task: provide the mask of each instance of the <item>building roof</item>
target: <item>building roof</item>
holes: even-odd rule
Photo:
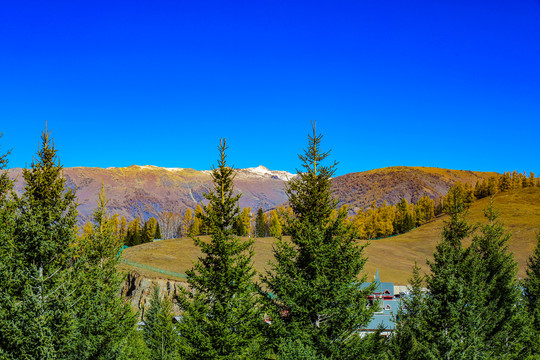
[[[375,294],[383,294],[381,295],[387,294],[390,296],[394,296],[394,286],[393,282],[381,282],[380,279],[379,271],[377,268],[376,273],[374,277],[374,281],[377,285],[376,289],[372,292]],[[361,289],[363,289],[371,285],[373,283],[366,282],[361,284]]]
[[[394,323],[391,315],[375,315],[366,326],[363,330],[376,330],[380,328],[381,327],[384,329],[394,329],[395,327],[395,323]]]
[[[375,299],[380,307],[379,310],[373,317],[368,324],[363,330],[368,331],[374,331],[380,328],[388,330],[393,330],[395,326],[392,316],[397,314],[402,302],[398,300],[394,300],[394,284],[391,282],[381,282],[378,268],[374,280],[377,286],[370,298]],[[373,283],[361,283],[361,288],[364,289]]]

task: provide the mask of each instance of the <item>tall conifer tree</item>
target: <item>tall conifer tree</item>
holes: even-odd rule
[[[394,320],[396,324],[393,334],[389,342],[389,348],[392,358],[403,360],[423,359],[428,352],[426,347],[430,347],[426,340],[427,333],[425,332],[426,328],[421,317],[425,310],[425,295],[423,290],[424,284],[424,277],[421,273],[421,270],[415,262],[411,279],[409,281],[409,294],[402,300],[401,307],[394,316]]]
[[[527,277],[524,281],[526,304],[533,324],[534,334],[537,344],[537,353],[540,352],[538,349],[538,345],[540,345],[540,232],[537,235],[537,244],[532,255],[529,258],[527,264]]]
[[[82,237],[78,252],[78,260],[75,266],[78,285],[75,292],[78,306],[75,307],[77,322],[77,334],[76,347],[72,357],[78,359],[115,359],[118,355],[125,340],[133,331],[136,319],[130,305],[118,296],[122,280],[117,270],[119,259],[118,255],[122,245],[122,240],[117,236],[115,219],[107,214],[107,200],[103,183],[98,199],[97,207],[93,214],[92,232],[87,237]]]
[[[178,328],[181,335],[180,354],[185,359],[260,359],[262,339],[260,328],[263,323],[263,317],[254,292],[253,279],[255,272],[252,265],[253,247],[253,240],[243,241],[235,235],[233,226],[239,215],[238,201],[241,195],[234,195],[233,179],[235,174],[233,168],[227,166],[225,152],[227,148],[224,139],[219,144],[219,154],[218,167],[212,170],[213,191],[204,195],[210,204],[203,206],[203,214],[200,215],[204,226],[208,227],[211,238],[208,243],[194,237],[194,242],[201,250],[203,254],[194,265],[193,269],[186,272],[190,291],[184,291],[178,300],[183,310],[183,318]]]
[[[42,142],[36,158],[32,161],[31,168],[23,170],[25,185],[22,196],[17,202],[17,207],[11,214],[16,217],[12,230],[9,253],[1,260],[11,276],[7,279],[2,279],[0,321],[2,328],[0,332],[0,347],[3,357],[22,359],[43,359],[68,358],[74,351],[77,324],[74,314],[75,299],[73,295],[75,282],[72,269],[77,216],[75,195],[73,191],[67,188],[49,132],[45,131],[42,135]]]
[[[8,195],[12,189],[13,182],[11,180],[9,176],[9,172],[6,170],[0,174],[0,201],[6,201],[6,195]],[[8,152],[0,156],[0,170],[6,169],[8,162],[8,155],[10,154],[10,150]],[[0,138],[4,135],[0,132]]]
[[[426,304],[421,315],[414,318],[422,328],[423,348],[428,350],[419,358],[428,359],[458,359],[471,357],[478,349],[482,339],[474,337],[475,332],[479,325],[480,319],[474,315],[478,311],[474,298],[477,291],[477,278],[470,279],[479,269],[477,263],[472,261],[463,245],[463,241],[472,234],[473,228],[466,220],[466,216],[469,204],[468,195],[464,186],[459,185],[450,189],[445,199],[444,208],[450,219],[443,225],[442,238],[436,248],[433,261],[428,262],[431,272],[426,278],[427,286],[429,294],[426,298]]]
[[[179,338],[173,323],[172,304],[169,299],[165,297],[161,298],[159,287],[155,284],[150,302],[150,308],[146,311],[144,319],[145,323],[143,330],[143,337],[148,348],[150,355],[149,359],[154,360],[172,360],[178,358],[178,344]]]
[[[22,342],[17,337],[19,332],[17,324],[12,323],[13,315],[19,313],[16,304],[21,285],[16,276],[20,276],[20,271],[17,267],[17,263],[14,258],[16,254],[13,242],[13,234],[16,223],[16,196],[13,190],[13,183],[9,176],[8,170],[4,170],[0,175],[0,358],[12,358],[16,353],[16,348]],[[0,156],[0,170],[6,169],[8,162],[9,152]]]
[[[257,213],[256,220],[255,231],[256,229],[256,236],[260,238],[265,237],[266,233],[266,227],[264,213],[262,209],[263,208],[259,208]]]
[[[529,309],[534,318],[535,322],[536,328],[540,330],[540,232],[537,235],[537,244],[532,255],[529,258],[527,264],[527,277],[525,280],[525,292]]]
[[[338,203],[332,194],[330,180],[335,171],[336,162],[330,166],[321,165],[330,153],[321,151],[320,146],[322,136],[317,134],[313,125],[313,135],[308,136],[308,146],[299,157],[303,168],[289,183],[287,193],[294,217],[288,220],[286,228],[291,237],[290,243],[279,238],[274,250],[275,261],[263,280],[265,290],[273,295],[267,297],[268,312],[272,314],[271,337],[275,349],[287,349],[293,344],[301,342],[303,351],[309,353],[314,351],[319,358],[346,359],[357,359],[361,357],[361,338],[355,333],[371,319],[374,309],[366,307],[368,294],[372,291],[371,287],[361,290],[359,276],[367,259],[363,254],[364,246],[358,246],[351,228],[344,226],[346,211],[339,211],[336,217],[331,216]]]
[[[474,227],[467,223],[465,217],[468,205],[468,191],[463,185],[451,188],[445,200],[445,208],[450,217],[443,227],[441,242],[437,245],[433,261],[428,262],[431,272],[426,278],[428,293],[424,296],[413,295],[413,302],[417,298],[422,299],[422,306],[412,306],[409,313],[404,314],[398,324],[393,342],[400,346],[392,349],[397,358],[404,359],[508,359],[527,358],[532,352],[529,324],[524,315],[520,291],[515,277],[517,269],[515,260],[507,247],[509,236],[502,225],[496,221],[497,215],[491,202],[485,213],[489,222],[479,227],[479,231],[473,236]],[[463,240],[473,237],[471,247],[463,248]]]
[[[159,222],[156,222],[156,230],[154,234],[154,239],[162,239],[162,236]]]
[[[472,282],[471,286],[477,286],[476,292],[480,294],[477,317],[481,317],[480,337],[484,339],[481,345],[482,354],[487,357],[499,357],[508,359],[517,358],[525,358],[531,353],[526,344],[529,342],[530,324],[526,317],[522,299],[522,294],[517,277],[517,264],[512,253],[508,249],[508,245],[511,235],[507,233],[502,223],[498,222],[498,212],[495,210],[492,197],[487,208],[483,211],[488,223],[479,226],[479,233],[474,236],[470,248],[471,256],[480,266],[472,269],[479,269],[474,276],[479,280],[476,284]]]

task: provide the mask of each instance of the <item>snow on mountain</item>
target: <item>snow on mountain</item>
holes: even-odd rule
[[[273,171],[261,165],[257,166],[259,167],[240,169],[240,172],[245,175],[249,175],[257,177],[268,177],[275,178],[279,179],[283,181],[288,181],[296,175],[294,175],[285,171]]]
[[[183,168],[163,168],[166,170],[175,172],[173,171],[181,171],[185,169]]]
[[[287,171],[271,170],[261,165],[257,166],[257,167],[241,169],[237,169],[238,173],[241,177],[248,178],[270,178],[277,179],[283,181],[288,181],[294,177],[295,175],[288,172]],[[175,168],[160,167],[152,165],[133,165],[133,167],[138,168],[142,170],[165,170],[171,172],[180,172],[186,170],[186,168]],[[206,174],[210,174],[212,170],[197,170],[198,172]],[[110,167],[106,170],[114,170],[119,168],[114,167]]]
[[[173,168],[161,167],[153,165],[133,165],[133,166],[141,169],[150,170],[164,170],[172,172],[182,171],[186,169],[184,168],[179,168],[175,167]],[[112,169],[118,169],[115,167],[108,167],[107,170]]]

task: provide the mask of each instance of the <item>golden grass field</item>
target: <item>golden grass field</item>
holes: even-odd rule
[[[411,269],[415,260],[423,269],[427,271],[426,259],[431,258],[436,245],[440,238],[441,229],[447,216],[441,216],[431,222],[404,234],[385,239],[371,241],[366,248],[368,259],[365,269],[365,273],[371,280],[378,267],[382,281],[391,281],[397,284],[406,284],[411,274]],[[530,256],[536,244],[536,234],[540,229],[540,187],[515,190],[497,194],[494,201],[495,206],[500,212],[499,220],[503,222],[512,236],[508,248],[514,253],[519,265],[518,277],[524,277],[527,258]],[[122,257],[128,260],[176,272],[183,273],[192,266],[192,262],[201,254],[190,238],[181,238],[144,244],[124,250]],[[257,238],[254,245],[255,255],[253,261],[258,272],[264,271],[269,261],[273,259],[272,248],[275,238]],[[483,215],[483,209],[487,206],[489,199],[485,198],[475,202],[469,212],[469,220],[474,223],[485,222]],[[164,277],[162,275],[121,264],[121,269],[129,270],[133,269],[146,276],[153,277]]]

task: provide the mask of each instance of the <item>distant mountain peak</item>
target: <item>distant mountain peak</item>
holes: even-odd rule
[[[245,175],[249,175],[257,177],[269,177],[276,178],[283,181],[289,181],[295,175],[285,171],[274,170],[270,170],[262,165],[258,165],[260,166],[250,168],[238,169]]]
[[[151,170],[164,170],[172,172],[181,171],[185,170],[185,168],[173,168],[163,167],[152,165],[136,165],[134,164],[127,167],[109,167],[105,168],[105,170],[124,169],[130,169]],[[83,168],[85,167],[80,167]]]

